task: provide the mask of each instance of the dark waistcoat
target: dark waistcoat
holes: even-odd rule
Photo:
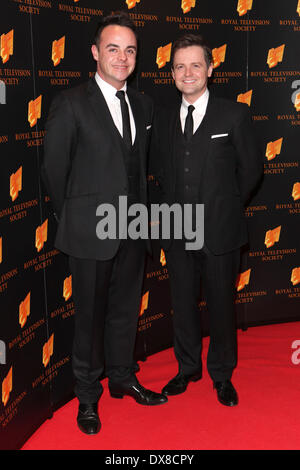
[[[202,128],[201,123],[189,142],[186,141],[181,129],[180,119],[178,118],[176,127],[174,152],[175,152],[176,181],[175,192],[176,201],[182,204],[187,203],[202,203],[199,199],[199,195],[201,175],[203,168],[203,159],[201,154]]]

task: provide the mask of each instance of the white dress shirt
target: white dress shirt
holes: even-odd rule
[[[102,79],[96,71],[95,79],[105,99],[111,114],[113,120],[116,126],[122,137],[123,137],[123,132],[122,117],[120,99],[116,95],[117,89]],[[135,139],[136,133],[136,129],[134,119],[129,101],[126,93],[127,87],[126,82],[124,86],[121,90],[125,92],[125,99],[128,105],[129,111],[131,132],[132,138],[132,145]]]
[[[207,88],[205,91],[193,104],[195,108],[192,115],[194,124],[193,129],[193,133],[195,133],[201,123],[206,112],[209,96],[209,92]],[[182,132],[184,132],[185,121],[188,113],[188,108],[190,105],[182,96],[182,102],[180,112],[180,117],[182,129]]]

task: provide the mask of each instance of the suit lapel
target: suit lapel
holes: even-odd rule
[[[200,126],[198,130],[201,134],[201,145],[199,150],[200,156],[202,160],[201,169],[199,190],[200,192],[200,200],[203,199],[201,195],[205,184],[206,178],[205,178],[207,163],[209,158],[211,142],[212,142],[211,135],[213,134],[213,130],[217,113],[217,109],[215,100],[212,94],[210,93],[206,111],[205,115]]]
[[[127,89],[127,94],[130,104],[134,119],[135,123],[136,131],[136,138],[143,143],[146,141],[146,125],[145,118],[144,116],[142,107],[139,101],[130,88]]]
[[[111,113],[104,97],[101,91],[94,78],[89,81],[87,90],[89,102],[95,113],[98,123],[101,127],[101,129],[105,128],[104,132],[105,134],[110,133],[115,139],[118,144],[121,152],[121,145],[120,134],[114,123]]]
[[[128,87],[127,90],[127,94],[134,119],[135,123],[136,131],[136,138],[139,149],[140,160],[141,170],[141,175],[146,175],[146,166],[147,168],[146,162],[147,152],[145,147],[147,140],[147,134],[146,125],[147,125],[144,113],[141,102],[133,91],[133,90]]]
[[[124,148],[122,144],[122,137],[119,132],[112,118],[111,113],[104,97],[101,91],[94,78],[93,77],[88,84],[87,92],[90,105],[92,108],[96,117],[98,125],[101,130],[100,136],[104,136],[105,140],[110,135],[113,140],[114,144],[114,154],[119,160],[120,165],[119,167],[124,178],[127,178],[127,174],[124,159]]]
[[[212,130],[214,125],[215,117],[215,102],[214,98],[210,93],[208,102],[206,112],[200,125],[197,131],[201,133],[201,146],[200,150],[202,159],[206,159],[208,155],[211,142],[211,138]]]

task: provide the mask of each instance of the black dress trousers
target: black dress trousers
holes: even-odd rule
[[[210,342],[207,360],[207,369],[213,381],[222,381],[230,379],[237,362],[236,320],[235,313],[235,283],[238,272],[240,259],[240,249],[223,255],[214,255],[205,247],[199,251],[186,251],[182,243],[174,243],[170,250],[166,252],[167,265],[170,278],[171,295],[174,312],[173,318],[174,336],[174,350],[179,366],[179,371],[185,374],[202,373],[202,334],[200,313],[198,305],[200,294],[200,283],[202,283],[208,310]]]
[[[128,239],[121,242],[119,250],[113,259],[104,261],[85,259],[70,257],[70,266],[72,275],[73,291],[75,307],[75,329],[73,347],[73,371],[76,379],[75,393],[81,403],[94,403],[98,401],[102,393],[103,388],[99,380],[104,371],[112,382],[118,382],[124,380],[135,379],[132,369],[133,358],[144,271],[145,241]]]

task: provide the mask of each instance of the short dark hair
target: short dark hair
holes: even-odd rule
[[[132,30],[135,35],[136,39],[137,40],[138,40],[136,28],[134,23],[126,12],[120,11],[105,17],[98,23],[94,36],[94,40],[93,44],[94,44],[98,47],[99,45],[101,34],[104,28],[111,25],[117,25],[121,26],[126,27]]]
[[[191,34],[185,34],[177,39],[173,44],[171,54],[171,66],[173,69],[173,63],[175,54],[179,49],[186,48],[192,46],[199,46],[203,48],[206,63],[208,67],[210,66],[213,61],[212,51],[210,47],[205,40],[201,35]]]

